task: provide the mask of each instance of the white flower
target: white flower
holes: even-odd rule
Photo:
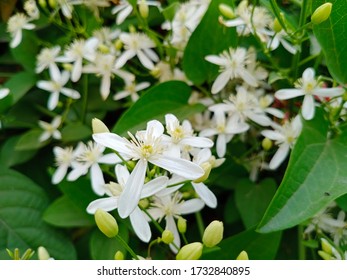
[[[58,8],[60,8],[62,12],[62,13],[66,18],[70,19],[72,18],[73,6],[74,5],[78,5],[83,4],[83,0],[56,0],[57,2]]]
[[[64,95],[73,99],[78,99],[80,98],[80,94],[76,90],[64,87],[65,85],[69,80],[69,74],[66,70],[61,73],[57,71],[56,76],[51,76],[52,80],[50,81],[38,81],[37,86],[38,88],[51,92],[51,94],[48,101],[48,109],[53,110],[55,109],[58,104],[59,100],[59,97],[60,93],[64,94]]]
[[[105,194],[104,184],[105,184],[102,171],[99,165],[100,163],[105,164],[115,164],[121,162],[121,160],[116,154],[112,153],[104,155],[103,154],[105,147],[91,141],[87,143],[89,144],[84,146],[83,148],[76,157],[76,161],[72,162],[72,166],[73,170],[69,174],[67,178],[69,181],[73,181],[77,179],[81,176],[86,174],[90,169],[90,174],[92,186],[93,191],[97,194],[101,196]]]
[[[307,68],[303,73],[302,78],[298,80],[295,84],[296,89],[282,89],[276,92],[275,95],[276,98],[282,100],[293,98],[300,96],[304,96],[302,107],[302,115],[305,120],[311,120],[314,116],[315,112],[314,95],[321,97],[335,97],[343,94],[345,90],[342,88],[321,88],[319,80],[315,79],[315,72],[313,68]]]
[[[151,39],[144,33],[122,33],[119,38],[123,42],[125,51],[118,57],[115,67],[119,69],[124,66],[127,61],[136,56],[137,56],[140,61],[142,65],[148,69],[153,69],[154,65],[153,62],[157,62],[159,59],[157,55],[151,48],[157,47],[156,46],[155,42]]]
[[[102,99],[106,100],[110,92],[111,80],[114,75],[120,76],[123,80],[133,80],[135,79],[134,75],[125,71],[115,68],[115,57],[110,54],[98,54],[95,59],[93,64],[88,65],[84,66],[83,71],[85,73],[94,73],[99,76],[101,76],[101,80],[100,91]]]
[[[239,78],[243,79],[248,85],[255,87],[258,85],[256,78],[248,71],[246,67],[249,62],[247,52],[247,50],[243,48],[237,48],[235,49],[229,48],[229,50],[224,50],[221,54],[217,55],[209,55],[204,58],[211,63],[215,64],[220,66],[220,73],[214,82],[212,86],[211,93],[215,94],[219,92],[226,86],[229,81],[234,79]]]
[[[150,215],[154,220],[158,220],[160,221],[165,217],[166,224],[165,229],[170,230],[174,235],[174,239],[173,243],[176,245],[169,245],[173,252],[177,252],[180,247],[181,243],[175,220],[175,218],[178,219],[182,215],[194,213],[200,211],[204,206],[204,202],[199,199],[182,200],[182,194],[178,192],[174,193],[163,196],[158,196],[158,195],[154,197],[154,201],[151,207],[147,210]]]
[[[295,54],[298,50],[299,52],[299,46],[295,46],[288,42],[287,38],[286,37],[286,32],[283,30],[282,29],[281,31],[277,33],[271,32],[268,33],[273,37],[268,41],[267,46],[270,50],[274,50],[278,48],[280,44],[289,52],[292,54]]]
[[[119,100],[124,98],[130,96],[132,101],[134,102],[138,100],[139,98],[138,92],[150,86],[150,83],[148,82],[142,82],[138,84],[135,84],[135,81],[131,80],[125,80],[125,86],[124,90],[119,92],[114,95],[113,99],[115,100]]]
[[[21,13],[17,13],[9,18],[7,25],[7,30],[11,35],[12,39],[10,43],[10,47],[12,48],[16,48],[21,42],[22,38],[22,31],[23,29],[30,30],[34,29],[35,25],[31,23],[29,23],[30,20],[25,14]]]
[[[61,116],[58,116],[54,118],[51,123],[48,123],[44,121],[39,120],[39,125],[44,131],[39,138],[39,142],[43,142],[47,140],[52,137],[52,138],[57,139],[61,139],[61,134],[59,130],[58,129],[61,124]]]
[[[26,0],[24,4],[24,9],[29,16],[33,19],[38,19],[40,16],[40,12],[36,4],[35,0]]]
[[[49,73],[51,78],[59,79],[60,74],[60,70],[56,64],[56,60],[58,56],[60,51],[60,47],[58,46],[54,46],[56,47],[48,48],[43,48],[40,52],[37,57],[37,61],[36,70],[35,68],[36,73],[41,73],[44,69],[49,69]]]
[[[147,129],[144,131],[138,131],[134,136],[129,133],[131,141],[112,133],[103,133],[93,134],[93,137],[96,142],[117,151],[122,155],[124,155],[134,160],[138,160],[126,184],[125,189],[120,197],[118,211],[120,216],[125,219],[134,210],[140,199],[141,191],[144,183],[145,175],[149,163],[150,163],[176,174],[180,175],[185,178],[194,180],[202,176],[204,173],[203,169],[197,165],[189,161],[184,159],[167,156],[164,152],[166,148],[163,143],[163,137],[164,127],[159,121],[150,121],[147,125]]]
[[[188,120],[184,120],[181,126],[176,116],[172,114],[166,114],[165,116],[166,128],[167,132],[171,137],[166,137],[166,141],[169,146],[170,155],[177,157],[181,157],[181,152],[183,152],[188,148],[192,147],[201,148],[209,148],[213,146],[213,141],[207,138],[203,137],[198,137],[193,135],[194,132],[190,123]]]
[[[64,56],[58,57],[56,61],[65,63],[69,63],[73,62],[73,65],[71,73],[71,81],[76,82],[80,79],[82,72],[83,57],[89,60],[95,60],[95,51],[99,40],[95,38],[91,38],[86,41],[81,39],[76,39],[65,51]]]
[[[87,208],[87,213],[94,214],[97,209],[101,209],[105,211],[111,211],[118,208],[118,204],[119,198],[121,194],[124,190],[126,183],[130,176],[129,171],[123,165],[117,164],[115,168],[116,175],[119,183],[110,182],[112,183],[105,185],[106,189],[106,193],[109,197],[105,198],[101,198],[94,201],[89,204]],[[151,239],[151,230],[148,223],[146,214],[141,211],[140,206],[136,206],[133,212],[129,216],[131,224],[136,234],[142,241],[147,242]],[[168,178],[164,176],[160,176],[148,182],[143,186],[140,197],[142,199],[150,197],[167,186]]]
[[[218,104],[214,105],[214,106],[210,107],[214,113],[213,119],[212,120],[211,127],[202,130],[199,135],[202,136],[209,137],[217,135],[216,146],[217,156],[221,157],[225,156],[226,152],[226,146],[231,140],[235,134],[243,133],[249,129],[249,125],[243,122],[239,122],[238,118],[235,118],[236,115],[226,118],[224,111],[220,110]]]
[[[166,81],[177,80],[186,82],[187,84],[191,84],[191,83],[186,76],[184,72],[180,69],[176,67],[172,69],[169,63],[164,61],[159,61],[152,70],[151,73],[155,78],[159,79],[161,83]]]
[[[10,92],[11,91],[7,88],[3,88],[1,89],[0,90],[0,100],[6,97]]]
[[[277,124],[273,124],[275,130],[264,130],[260,133],[264,136],[276,142],[274,143],[279,146],[277,151],[271,160],[269,164],[269,169],[275,169],[284,161],[288,154],[290,149],[293,147],[297,139],[301,132],[302,126],[300,116],[296,116],[291,122],[285,122],[283,126],[278,126]]]

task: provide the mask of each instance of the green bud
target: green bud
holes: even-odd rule
[[[132,33],[136,33],[136,28],[132,25],[130,25],[129,28],[129,32]]]
[[[45,247],[41,246],[40,246],[37,251],[39,260],[49,260],[50,258],[50,256],[48,252]]]
[[[146,19],[147,18],[149,13],[149,9],[148,5],[145,0],[141,0],[139,4],[139,12],[142,18]]]
[[[236,259],[237,260],[249,260],[249,259],[248,255],[246,251],[242,251],[238,256]]]
[[[203,175],[199,178],[193,181],[195,183],[199,183],[203,182],[208,178],[212,168],[212,164],[209,162],[205,162],[200,165],[204,171],[205,172],[204,175]]]
[[[142,199],[141,199],[138,204],[142,209],[145,209],[149,207],[150,203],[148,199],[146,198]]]
[[[331,13],[332,7],[332,3],[328,2],[324,4],[323,4],[316,9],[313,13],[311,17],[311,22],[314,24],[319,24],[327,20],[329,17]]]
[[[124,260],[125,256],[124,258],[124,254],[120,251],[117,251],[114,256],[114,260]]]
[[[282,29],[282,27],[278,19],[276,18],[275,17],[273,24],[273,30],[277,33],[281,31]]]
[[[227,18],[231,19],[235,18],[235,15],[233,10],[230,6],[223,3],[218,6],[218,7],[221,14]]]
[[[56,8],[57,5],[56,0],[48,0],[48,3],[51,8]]]
[[[165,229],[162,233],[161,241],[165,243],[165,244],[169,244],[173,242],[174,240],[174,235],[171,231],[166,229],[166,231]]]
[[[323,251],[319,250],[318,253],[318,255],[324,259],[325,260],[334,260],[334,258],[330,255],[327,253]]]
[[[271,149],[273,145],[272,139],[271,141],[269,138],[264,138],[262,141],[262,146],[265,151],[267,151]]]
[[[197,260],[201,257],[203,248],[203,244],[199,242],[195,242],[186,245],[181,248],[176,256],[176,260]]]
[[[98,50],[103,54],[107,54],[111,52],[110,51],[109,47],[103,44],[101,44],[98,46]]]
[[[106,125],[100,120],[96,118],[93,118],[92,121],[92,129],[94,134],[99,133],[101,133],[110,132]]]
[[[184,218],[180,216],[178,219],[177,226],[179,233],[183,234],[186,232],[187,226],[187,222],[185,218],[184,220]]]
[[[333,247],[331,245],[326,239],[322,238],[321,239],[321,244],[323,251],[330,255],[332,255],[333,249]]]
[[[101,209],[97,209],[94,216],[97,225],[100,231],[108,237],[111,238],[115,237],[118,233],[118,226],[117,222],[113,216],[107,212]]]
[[[162,73],[160,72],[162,72],[159,67],[154,67],[151,71],[150,69],[150,73],[153,77],[158,78],[159,78]]]
[[[224,229],[223,222],[215,220],[216,221],[213,221],[208,225],[203,234],[202,240],[204,245],[207,247],[213,247],[220,243],[220,242],[223,238],[223,233]]]
[[[38,2],[40,7],[44,8],[43,9],[47,7],[47,3],[46,0],[39,0]]]

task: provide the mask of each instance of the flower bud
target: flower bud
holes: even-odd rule
[[[246,251],[242,251],[238,256],[236,259],[237,260],[249,260],[249,259],[248,255]]]
[[[271,149],[273,145],[272,141],[268,138],[264,138],[262,141],[262,146],[265,151],[267,151]]]
[[[48,3],[51,8],[56,8],[57,5],[56,0],[48,0]]]
[[[100,120],[96,118],[93,118],[92,121],[92,129],[94,134],[99,133],[101,133],[110,132],[106,125]]]
[[[124,260],[124,255],[121,251],[117,251],[114,256],[114,260]]]
[[[165,243],[165,244],[169,244],[173,242],[174,240],[174,235],[171,231],[166,229],[166,231],[165,229],[162,233],[161,241]]]
[[[98,50],[103,54],[109,54],[110,52],[110,51],[109,47],[104,44],[100,44],[98,47]]]
[[[72,64],[68,63],[63,63],[63,65],[62,65],[64,69],[65,70],[71,72],[73,68]]]
[[[223,238],[223,233],[224,229],[223,222],[215,220],[210,223],[205,230],[202,238],[203,244],[207,247],[213,247],[220,243]]]
[[[150,201],[146,198],[142,199],[141,199],[138,204],[142,209],[145,209],[149,207],[150,203]]]
[[[210,162],[205,162],[200,165],[204,171],[204,175],[203,175],[199,178],[193,181],[195,183],[199,183],[203,182],[208,178],[212,168],[212,166]]]
[[[332,255],[333,249],[333,247],[331,245],[326,239],[322,238],[321,239],[321,244],[323,251],[330,255]]]
[[[119,39],[117,39],[114,44],[114,46],[116,49],[117,50],[121,50],[123,46],[123,42]]]
[[[179,233],[184,234],[186,231],[187,227],[187,223],[186,219],[185,219],[180,216],[178,219],[177,226]]]
[[[324,4],[323,4],[316,9],[313,13],[311,17],[311,22],[314,24],[319,24],[327,20],[329,17],[331,13],[332,7],[332,3],[328,2]]]
[[[218,6],[218,7],[221,14],[225,17],[231,19],[235,18],[235,15],[233,10],[230,6],[223,3]]]
[[[43,9],[47,7],[47,3],[46,0],[39,0],[38,2],[41,8],[42,6]]]
[[[176,256],[176,260],[197,260],[201,257],[203,248],[203,244],[199,242],[195,242],[186,245],[181,248]]]
[[[273,22],[273,30],[277,33],[279,33],[282,29],[282,27],[278,19],[276,17]]]
[[[149,13],[149,9],[148,5],[145,0],[141,0],[139,4],[139,12],[142,18],[146,19],[147,18]]]
[[[41,260],[49,260],[50,258],[50,256],[48,252],[45,247],[41,246],[38,249],[37,254],[38,252],[38,259]]]
[[[319,250],[318,253],[318,255],[324,259],[325,260],[334,260],[334,258],[330,255],[327,253],[323,251]]]
[[[159,78],[162,73],[162,72],[159,67],[154,67],[151,71],[150,69],[150,73],[153,77],[158,78]]]
[[[113,216],[107,212],[101,209],[97,209],[94,216],[95,218],[96,223],[100,231],[106,235],[107,237],[111,238],[115,237],[118,233],[118,226],[117,222]]]

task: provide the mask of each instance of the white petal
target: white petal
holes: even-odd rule
[[[98,163],[113,164],[120,163],[121,161],[121,160],[117,155],[112,153],[113,154],[108,154],[101,157],[98,161]]]
[[[11,40],[10,45],[11,48],[15,48],[21,43],[22,37],[22,31],[20,30],[18,30],[14,35],[13,39]]]
[[[226,85],[230,79],[231,77],[231,73],[228,71],[224,71],[217,77],[212,86],[211,91],[212,94],[215,94],[221,91]]]
[[[162,176],[154,179],[144,185],[141,194],[141,199],[144,198],[149,197],[166,188],[168,181],[168,177],[164,176]]]
[[[101,80],[100,89],[101,96],[103,100],[106,100],[110,92],[111,80],[111,76],[108,74],[104,74],[106,75],[103,75]]]
[[[196,164],[184,159],[171,157],[167,156],[161,156],[161,157],[150,159],[150,162],[156,165],[173,173],[181,176],[187,179],[189,179],[193,180],[199,178],[204,175],[204,172],[202,168]]]
[[[145,214],[141,211],[139,207],[136,207],[134,211],[130,214],[130,221],[133,228],[136,234],[139,238],[141,240],[144,242],[148,242],[151,238],[151,230],[146,218]]]
[[[256,78],[249,72],[246,70],[237,71],[240,73],[238,73],[243,80],[248,84],[254,87],[257,87],[258,85]]]
[[[118,164],[115,167],[115,171],[118,182],[120,185],[125,186],[125,185],[129,178],[130,174],[128,170],[124,165]]]
[[[305,120],[311,120],[314,116],[315,110],[314,97],[311,95],[305,95],[302,106],[302,115]]]
[[[261,133],[263,136],[275,141],[284,141],[285,138],[284,137],[282,134],[276,131],[268,130],[264,130],[262,131],[261,132]]]
[[[213,192],[204,184],[202,183],[192,183],[194,189],[207,206],[211,208],[216,208],[217,204],[217,199]]]
[[[170,215],[165,218],[166,222],[166,227],[164,228],[172,232],[174,236],[174,240],[173,242],[179,249],[181,245],[180,238],[177,228],[174,218]],[[171,244],[170,245],[170,249],[175,253],[179,252],[178,251],[176,247]]]
[[[149,59],[153,60],[151,61],[157,62],[159,61],[159,57],[158,56],[152,49],[146,48],[147,49],[143,49],[143,51]]]
[[[101,198],[93,201],[89,204],[87,208],[87,212],[90,214],[94,214],[95,213],[97,209],[101,209],[107,212],[116,209],[118,205],[118,197],[108,197],[106,198]]]
[[[219,133],[216,129],[210,128],[208,128],[203,130],[198,134],[203,137],[206,136],[208,137],[216,135]]]
[[[302,76],[303,80],[308,81],[313,80],[315,76],[315,72],[313,68],[308,68],[303,72]]]
[[[216,145],[216,149],[218,157],[224,157],[224,156],[226,152],[226,146],[227,144],[226,139],[224,134],[219,134],[217,138]]]
[[[128,6],[121,11],[119,13],[116,19],[116,23],[119,25],[124,22],[124,21],[131,13],[133,9],[133,8],[129,3],[129,6]]]
[[[189,214],[194,213],[199,211],[203,208],[205,204],[204,203],[201,199],[195,198],[183,202],[178,205],[177,205],[176,209],[178,213],[183,215],[185,214]]]
[[[343,88],[315,88],[312,93],[315,95],[323,97],[334,97],[342,95],[345,91]]]
[[[118,57],[117,61],[116,59],[115,68],[119,69],[120,68],[125,65],[126,62],[130,59],[136,55],[136,53],[132,50],[128,50],[124,52]]]
[[[79,99],[80,97],[79,91],[78,93],[76,90],[75,90],[67,88],[62,88],[61,91],[61,93],[73,99]]]
[[[94,163],[91,167],[90,171],[92,187],[93,190],[97,195],[101,196],[105,194],[105,189],[104,187],[105,183],[102,171],[98,164]]]
[[[60,83],[61,78],[61,74],[59,69],[57,65],[54,63],[50,63],[49,66],[49,71],[51,79],[56,82]]]
[[[104,146],[112,149],[118,152],[123,153],[132,157],[133,155],[132,151],[128,148],[129,143],[123,138],[113,133],[96,133],[98,134],[93,134],[92,136],[95,142]]]
[[[209,56],[205,56],[205,60],[206,60],[211,63],[221,66],[223,66],[227,64],[227,63],[226,59],[216,55],[207,55]]]
[[[299,96],[303,96],[304,94],[303,90],[299,89],[281,89],[275,93],[275,97],[280,100],[284,100],[294,98]]]
[[[44,90],[51,92],[54,91],[53,85],[51,81],[38,81],[37,83],[37,87]]]
[[[0,99],[2,99],[6,97],[10,92],[11,91],[7,88],[2,88],[4,89],[0,89]]]
[[[77,59],[79,60],[76,60],[73,66],[71,76],[71,81],[76,82],[80,79],[82,72],[82,59]]]
[[[276,152],[275,154],[271,160],[269,164],[269,168],[272,169],[277,169],[280,165],[285,159],[287,156],[289,152],[290,148],[288,144],[282,144]]]
[[[147,123],[146,131],[152,134],[155,138],[159,138],[164,132],[164,127],[160,122],[156,120],[152,120]]]
[[[49,97],[47,106],[49,110],[54,110],[58,104],[59,100],[59,92],[54,92],[52,93],[51,93]]]
[[[281,119],[284,118],[285,114],[281,111],[278,109],[270,107],[271,108],[266,108],[264,111],[269,114]]]
[[[119,198],[119,203],[118,212],[121,218],[125,218],[129,216],[134,210],[138,204],[141,196],[141,192],[144,184],[145,175],[147,167],[147,160],[140,159],[137,163],[134,169],[131,173],[126,184],[122,193]]]
[[[68,166],[68,164],[64,164],[62,165],[61,165],[57,168],[52,177],[52,184],[57,184],[61,182],[64,178],[67,172]]]
[[[151,70],[154,68],[154,65],[152,61],[140,50],[137,51],[137,56],[139,59],[142,65],[148,69]]]
[[[202,137],[186,137],[179,142],[184,145],[189,145],[193,147],[204,148],[209,148],[213,146],[213,141],[208,138]]]

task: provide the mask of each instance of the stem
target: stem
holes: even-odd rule
[[[82,113],[82,121],[83,125],[85,123],[86,115],[88,100],[88,76],[86,75],[84,75],[83,80],[83,95],[82,110],[81,115]]]
[[[203,235],[205,228],[201,213],[202,212],[196,212],[195,215],[198,227],[198,229],[201,237],[202,239]]]
[[[117,235],[116,237],[117,239],[124,247],[130,254],[134,259],[139,260],[138,256],[136,254],[131,248],[122,238],[122,237],[119,236],[121,235]]]
[[[298,256],[299,260],[305,260],[306,258],[306,252],[305,245],[303,243],[303,236],[304,230],[303,225],[298,225]]]

